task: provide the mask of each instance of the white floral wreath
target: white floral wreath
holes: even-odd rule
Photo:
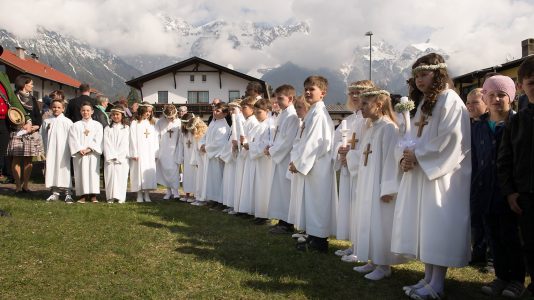
[[[446,69],[447,67],[448,66],[444,63],[438,63],[440,64],[428,65],[420,65],[411,70],[413,74],[414,74],[420,71],[436,70],[441,69]]]
[[[364,85],[350,85],[348,88],[348,90],[364,90],[371,89],[372,87]]]
[[[390,95],[390,93],[388,91],[384,90],[371,90],[373,91],[369,91],[361,93],[359,96],[361,98],[380,95],[385,95],[389,97]]]

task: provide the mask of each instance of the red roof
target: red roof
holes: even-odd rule
[[[22,72],[25,73],[56,82],[76,88],[79,88],[80,82],[65,74],[57,70],[30,57],[23,59],[20,58],[14,53],[5,49],[0,57],[0,62],[5,64]]]

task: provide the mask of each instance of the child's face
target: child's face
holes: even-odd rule
[[[320,101],[324,98],[325,94],[325,92],[323,91],[318,87],[314,85],[308,85],[304,87],[304,93],[306,101],[312,105]]]
[[[268,118],[268,111],[262,109],[256,108],[254,109],[254,113],[257,119],[261,122]]]
[[[424,94],[428,93],[431,89],[433,83],[434,75],[434,71],[423,70],[418,72],[415,75],[415,79],[416,87]]]
[[[527,96],[529,100],[529,102],[534,103],[534,76],[529,76],[531,77],[523,78],[522,80],[519,84],[517,88],[522,89]]]
[[[85,105],[81,107],[81,115],[84,120],[88,120],[92,118],[91,117],[93,113],[93,109],[92,107],[88,105]]]
[[[153,112],[153,109],[150,105],[147,109],[148,114],[149,112],[149,117],[152,116]]]
[[[253,113],[254,112],[252,108],[251,107],[247,105],[243,105],[241,111],[244,117],[246,118],[250,117]]]
[[[372,120],[374,120],[378,119],[381,115],[381,108],[379,103],[373,98],[363,98],[361,102],[361,107],[362,115],[364,118],[368,118]]]
[[[217,120],[225,118],[227,114],[223,112],[223,110],[219,108],[218,109],[214,109],[213,112],[213,116],[215,120]]]
[[[302,119],[305,118],[306,115],[308,110],[305,104],[300,101],[299,101],[295,103],[295,109],[298,116],[298,117]]]
[[[111,114],[111,118],[114,123],[118,123],[119,124],[121,123],[123,118],[123,114],[119,112],[112,112]]]
[[[151,112],[148,110],[142,114],[141,117],[144,121],[145,120],[147,119],[151,116]]]
[[[486,112],[487,108],[486,103],[482,100],[482,96],[480,95],[472,95],[474,96],[467,97],[466,105],[470,118],[474,118],[474,119],[478,118],[483,114]]]
[[[506,112],[510,110],[510,102],[511,102],[509,97],[505,92],[501,91],[493,91],[489,92],[484,95],[484,100],[490,111],[490,113],[493,112]]]
[[[289,97],[283,94],[276,94],[276,100],[273,104],[275,103],[283,110],[287,108],[292,102],[293,101],[293,97]],[[274,108],[273,106],[273,110],[275,110]]]
[[[355,111],[357,111],[361,109],[361,100],[359,96],[362,92],[361,90],[350,90],[348,95],[350,100],[352,103]]]
[[[56,117],[62,114],[64,110],[64,106],[61,103],[57,102],[53,102],[51,105],[52,114]]]

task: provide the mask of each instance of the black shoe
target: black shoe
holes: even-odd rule
[[[316,251],[322,253],[327,253],[328,251],[328,243],[327,239],[319,238],[310,236],[306,241],[307,242],[297,243],[296,248],[297,250],[302,251]]]
[[[269,230],[269,233],[274,234],[288,234],[293,232],[294,231],[287,229],[289,228],[285,226],[281,226],[277,225],[273,227]]]
[[[267,223],[268,219],[264,218],[255,218],[253,221],[254,224],[257,225],[265,225]]]

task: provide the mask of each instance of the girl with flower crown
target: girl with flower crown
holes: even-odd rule
[[[199,117],[191,117],[186,126],[192,137],[192,147],[193,151],[191,155],[191,159],[190,164],[196,169],[195,192],[195,201],[190,204],[198,206],[202,206],[205,200],[205,195],[203,192],[203,187],[205,179],[204,166],[206,162],[206,154],[200,152],[201,141],[204,137],[206,133],[208,128],[205,122]]]
[[[360,138],[360,148],[349,151],[346,156],[347,166],[351,174],[357,174],[355,191],[352,195],[357,197],[357,201],[351,200],[352,223],[351,234],[354,247],[354,253],[360,261],[367,262],[367,264],[353,268],[360,273],[366,273],[365,278],[371,280],[380,280],[391,275],[391,265],[402,263],[405,259],[391,253],[391,241],[393,217],[395,206],[395,195],[397,191],[400,172],[395,161],[394,150],[398,137],[398,129],[396,121],[396,116],[393,112],[390,95],[387,91],[374,88],[360,93],[362,117],[366,119],[366,130]]]
[[[412,120],[412,128],[409,139],[414,141],[414,147],[397,148],[397,161],[404,173],[399,186],[393,226],[393,234],[391,249],[395,253],[418,259],[425,264],[425,277],[417,283],[403,288],[406,294],[414,299],[441,299],[444,294],[444,281],[448,267],[462,267],[468,264],[470,253],[470,227],[469,206],[471,163],[470,146],[470,122],[468,112],[462,100],[448,85],[449,79],[444,59],[439,54],[431,53],[416,60],[412,67],[414,79],[410,96],[415,102],[417,110]]]
[[[179,179],[180,167],[177,157],[176,152],[178,152],[178,144],[181,139],[180,134],[181,121],[177,117],[178,112],[175,106],[171,104],[166,104],[163,109],[163,118],[158,119],[155,125],[155,127],[159,137],[159,152],[156,169],[157,171],[157,183],[166,187],[166,193],[163,198],[163,200],[168,200],[174,198],[179,198]]]
[[[178,143],[178,150],[176,153],[176,162],[183,165],[183,171],[182,186],[185,197],[180,200],[192,203],[194,201],[194,196],[196,188],[196,184],[197,168],[191,163],[195,148],[193,147],[194,139],[193,133],[191,132],[195,127],[196,123],[188,124],[196,119],[194,113],[185,113],[181,119],[181,138]]]
[[[106,196],[108,203],[113,203],[115,199],[120,203],[125,203],[128,177],[129,167],[128,157],[129,153],[129,138],[130,132],[129,127],[126,123],[125,111],[122,107],[118,106],[112,109],[110,114],[111,124],[104,129],[104,145],[103,149],[104,155],[104,176]]]

